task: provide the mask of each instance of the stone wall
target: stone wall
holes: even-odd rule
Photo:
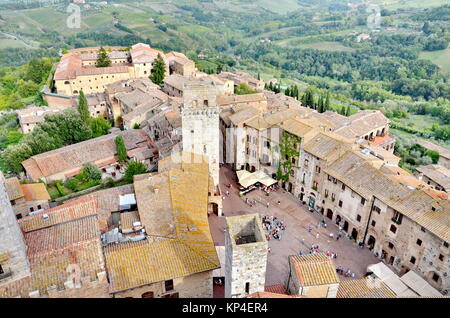
[[[180,298],[213,298],[213,286],[212,271],[207,271],[187,276],[173,279],[173,290],[165,290],[165,282],[163,281],[131,289],[114,294],[113,298],[142,298],[144,293],[153,292],[153,297],[158,298],[177,293]]]
[[[243,297],[258,292],[264,292],[267,261],[267,254],[268,244],[263,232],[261,222],[259,215],[247,215],[227,218],[227,225],[225,239],[225,298]],[[256,242],[237,244],[236,240],[238,235],[245,236],[254,235]]]
[[[26,253],[27,249],[23,236],[18,224],[7,194],[5,186],[5,180],[3,175],[0,171],[0,256],[0,264],[4,273],[0,275],[0,287],[30,275],[30,268]]]

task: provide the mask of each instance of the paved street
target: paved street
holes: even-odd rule
[[[288,273],[288,264],[287,260],[289,255],[298,254],[301,249],[307,253],[312,244],[318,245],[321,251],[337,253],[338,257],[334,261],[336,266],[342,266],[344,270],[349,269],[355,273],[355,278],[361,278],[365,273],[368,265],[379,262],[368,249],[359,249],[355,243],[344,237],[337,241],[329,238],[329,234],[333,233],[335,239],[338,232],[338,227],[326,218],[327,228],[317,228],[318,223],[323,220],[323,216],[317,213],[311,213],[290,194],[281,189],[267,197],[263,191],[255,190],[243,197],[239,197],[238,190],[234,181],[235,176],[233,172],[226,167],[222,167],[220,172],[221,188],[223,194],[230,190],[230,195],[226,197],[223,203],[224,216],[231,216],[256,213],[262,215],[272,215],[284,222],[286,229],[281,240],[270,239],[269,244],[271,251],[268,256],[268,260],[266,280],[266,285],[272,285],[284,283]],[[216,245],[224,245],[224,218],[211,215],[209,219],[212,233]],[[251,207],[245,203],[245,197],[259,201],[255,206]],[[314,228],[310,234],[306,229],[310,224]],[[232,189],[227,188],[225,184],[233,183]],[[279,206],[277,201],[282,201]],[[319,238],[315,238],[318,232]],[[269,201],[269,208],[266,207]],[[301,243],[304,238],[304,245]]]

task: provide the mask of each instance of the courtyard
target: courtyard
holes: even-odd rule
[[[380,262],[367,248],[360,249],[355,242],[350,240],[344,236],[338,240],[335,240],[339,231],[338,227],[327,218],[325,220],[327,227],[318,227],[319,222],[324,220],[324,216],[316,212],[309,212],[306,205],[302,205],[294,196],[281,189],[267,196],[264,192],[257,190],[252,191],[244,197],[240,197],[236,181],[235,173],[230,169],[224,166],[220,168],[220,186],[224,197],[223,204],[224,217],[258,213],[262,216],[275,216],[278,220],[283,221],[286,228],[282,235],[281,241],[273,238],[269,241],[269,249],[266,276],[266,286],[284,284],[289,273],[287,256],[297,254],[301,251],[309,253],[311,245],[318,245],[320,251],[333,253],[337,254],[337,258],[333,259],[336,267],[342,267],[345,271],[349,269],[354,274],[354,278],[362,278],[365,274],[368,265]],[[224,229],[225,219],[212,214],[209,218],[211,230],[216,246],[224,246]],[[256,200],[256,205],[251,206],[245,202],[247,197],[249,201]],[[312,231],[308,233],[308,226],[313,227]],[[229,188],[226,185],[231,183],[233,187]],[[332,232],[334,238],[329,237]],[[225,195],[228,190],[230,195]],[[343,275],[340,279],[346,279]]]

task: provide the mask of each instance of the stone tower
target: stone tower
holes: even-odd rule
[[[268,243],[263,230],[261,220],[258,214],[247,215],[231,217],[226,217],[225,252],[225,298],[231,298],[244,297],[252,293],[264,291],[266,271]]]
[[[27,249],[22,232],[18,224],[6,191],[4,175],[0,171],[0,267],[0,287],[30,275],[30,268],[27,256]]]
[[[216,102],[217,90],[214,82],[204,82],[189,82],[184,84],[183,97],[183,104],[181,112],[182,118],[183,151],[204,155],[208,157],[210,174],[213,180],[216,190],[219,184],[220,140],[219,116],[220,110]]]

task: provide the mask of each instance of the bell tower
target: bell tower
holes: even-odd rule
[[[17,221],[7,194],[4,176],[0,171],[0,287],[30,275],[30,268],[27,256],[27,248],[20,228]]]
[[[219,172],[220,152],[219,148],[220,138],[219,117],[220,109],[216,102],[216,98],[218,91],[213,81],[201,81],[199,82],[188,82],[184,84],[183,97],[183,104],[181,112],[182,118],[182,127],[183,151],[203,155],[208,158],[209,168],[209,172],[214,184],[214,188],[217,189],[219,182]]]

